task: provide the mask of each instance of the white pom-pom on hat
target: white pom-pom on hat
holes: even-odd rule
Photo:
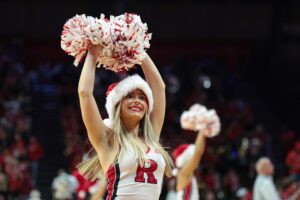
[[[177,176],[179,171],[178,168],[173,168],[172,170],[172,174],[173,176]]]
[[[109,119],[110,120],[114,119],[115,108],[118,102],[129,93],[135,90],[135,89],[139,89],[143,91],[147,97],[149,114],[153,109],[153,103],[154,103],[152,91],[147,82],[138,75],[137,74],[135,75],[129,76],[117,83],[115,85],[114,83],[112,88],[109,87],[109,91],[107,91],[107,94],[105,107],[107,111]]]

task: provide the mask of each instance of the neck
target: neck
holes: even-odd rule
[[[266,173],[262,173],[259,175],[268,176],[273,176],[270,174]]]
[[[139,132],[139,128],[140,124],[139,123],[135,123],[131,121],[127,122],[123,124],[124,126],[127,131],[128,132],[133,134],[135,134],[133,135],[137,137]]]

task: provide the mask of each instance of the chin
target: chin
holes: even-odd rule
[[[143,119],[144,115],[140,114],[136,114],[131,117],[135,118],[137,120],[141,121]]]

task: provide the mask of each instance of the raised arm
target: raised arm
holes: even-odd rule
[[[95,75],[96,65],[96,56],[98,51],[99,53],[101,46],[92,46],[89,50],[84,63],[80,78],[78,87],[78,91],[80,103],[81,112],[84,123],[87,130],[88,136],[91,143],[96,150],[99,150],[101,143],[106,137],[105,130],[105,126],[102,119],[94,97],[93,95]]]
[[[148,54],[144,60],[143,59],[142,65],[142,69],[146,79],[153,93],[154,103],[153,110],[150,116],[151,121],[155,132],[160,135],[164,120],[166,103],[165,90],[165,84],[159,72],[149,55]]]
[[[202,133],[199,131],[196,139],[195,146],[195,152],[191,159],[179,170],[177,177],[177,181],[176,190],[179,191],[180,191],[187,187],[187,186],[190,182],[195,169],[199,166],[199,164],[204,152],[206,143],[206,137],[204,133]]]

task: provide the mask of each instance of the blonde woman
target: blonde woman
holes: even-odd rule
[[[102,169],[107,179],[107,193],[106,200],[114,199],[121,200],[142,200],[159,199],[164,173],[170,177],[172,161],[168,154],[159,143],[159,139],[164,120],[166,99],[165,101],[165,85],[154,63],[148,55],[143,61],[141,66],[147,82],[137,75],[127,77],[118,83],[110,86],[107,92],[106,103],[105,107],[107,111],[109,118],[104,121],[99,112],[93,93],[96,66],[97,54],[102,50],[101,46],[93,46],[88,51],[79,81],[78,90],[82,117],[91,143],[96,152],[95,156],[79,165],[79,171],[88,178],[92,179],[96,176],[98,171]]]

